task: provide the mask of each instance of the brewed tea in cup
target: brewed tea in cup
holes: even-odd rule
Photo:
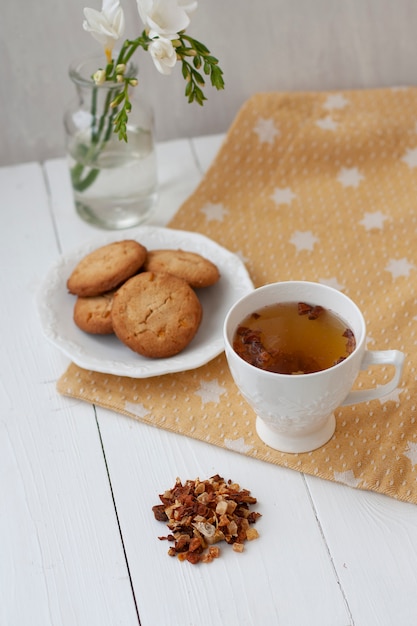
[[[372,400],[391,393],[400,383],[405,354],[397,350],[366,351],[366,326],[362,313],[354,302],[340,291],[319,283],[300,281],[289,281],[266,285],[255,290],[235,303],[226,316],[224,327],[225,352],[232,376],[240,392],[256,413],[256,427],[258,435],[267,445],[284,452],[306,452],[324,445],[334,434],[336,423],[334,412],[337,407]],[[351,390],[359,371],[375,364],[393,365],[396,369],[393,378],[386,384],[373,388],[355,391]]]
[[[352,353],[356,346],[354,333],[339,316],[324,307],[303,302],[281,302],[276,304],[266,306],[251,313],[238,325],[233,338],[233,347],[239,356],[256,367],[277,373],[294,375],[311,373],[332,367],[346,358]]]

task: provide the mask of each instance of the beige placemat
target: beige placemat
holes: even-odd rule
[[[416,348],[417,218],[417,88],[407,88],[324,93],[260,93],[249,99],[238,113],[215,160],[195,193],[185,202],[169,225],[174,228],[201,232],[238,254],[244,260],[256,286],[272,281],[293,279],[317,281],[339,288],[357,302],[367,319],[370,349],[398,348],[406,353],[406,365],[401,387],[382,400],[337,410],[337,431],[330,442],[314,452],[294,455],[277,452],[264,445],[255,434],[255,417],[232,383],[224,355],[194,371],[140,380],[97,374],[71,365],[58,382],[59,391],[166,429],[272,463],[366,490],[374,490],[405,501],[417,503]],[[390,369],[376,368],[359,378],[358,385],[381,384],[391,375]]]

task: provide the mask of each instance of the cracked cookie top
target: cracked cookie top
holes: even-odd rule
[[[127,280],[116,292],[113,300],[112,313],[113,329],[118,338],[132,350],[146,357],[157,358],[169,357],[179,353],[191,342],[199,327],[202,317],[202,306],[195,292],[185,280],[168,273],[145,271]]]

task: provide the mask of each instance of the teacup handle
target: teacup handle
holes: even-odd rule
[[[405,357],[403,352],[396,350],[382,350],[380,351],[365,351],[361,366],[361,370],[366,370],[369,366],[377,364],[387,364],[394,365],[395,369],[395,373],[392,379],[387,383],[375,388],[355,391],[351,391],[340,406],[345,406],[372,400],[382,397],[389,394],[397,388],[401,378]]]

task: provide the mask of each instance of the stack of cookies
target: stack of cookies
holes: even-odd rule
[[[145,357],[164,358],[176,355],[188,345],[196,334],[202,319],[202,307],[195,290],[215,284],[220,278],[219,270],[213,262],[194,252],[179,250],[147,250],[145,246],[134,240],[124,240],[111,243],[95,250],[80,260],[67,280],[68,291],[77,297],[74,307],[73,319],[76,325],[85,332],[98,335],[114,334],[129,348]]]

